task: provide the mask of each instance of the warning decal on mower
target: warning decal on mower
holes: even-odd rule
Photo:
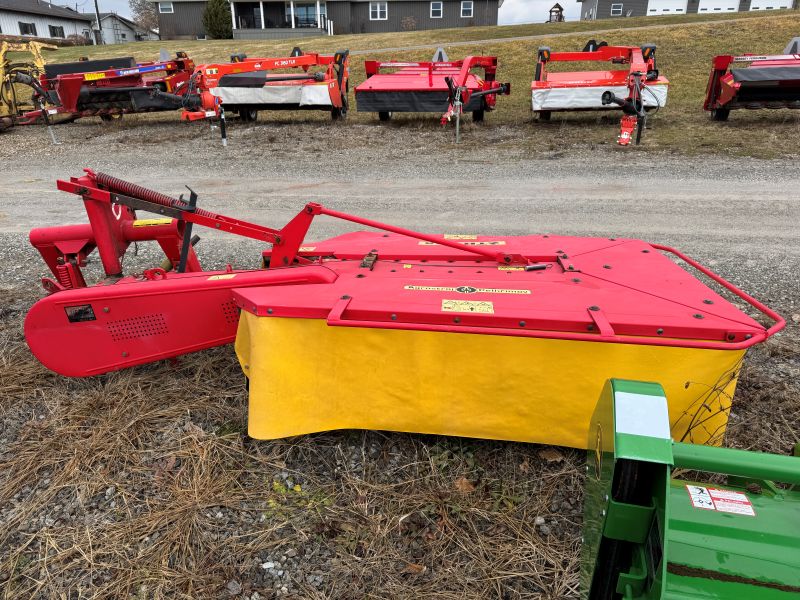
[[[444,234],[444,239],[449,240],[477,240],[478,236],[469,234]]]
[[[752,505],[745,493],[735,491],[719,489],[693,485],[686,485],[692,504],[696,508],[749,516],[756,516]]]
[[[173,220],[170,218],[154,218],[152,219],[138,219],[133,222],[133,227],[143,227],[161,225],[170,224]]]
[[[442,312],[452,312],[473,313],[494,314],[493,303],[490,301],[479,301],[453,300],[443,299],[441,308]]]

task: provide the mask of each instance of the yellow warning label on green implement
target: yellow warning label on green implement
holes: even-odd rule
[[[133,227],[142,227],[171,224],[172,220],[171,218],[155,218],[151,219],[140,219],[133,222]]]
[[[441,312],[479,313],[486,314],[494,314],[493,303],[490,301],[470,301],[464,300],[442,299]]]

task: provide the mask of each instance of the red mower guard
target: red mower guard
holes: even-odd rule
[[[334,120],[344,117],[348,111],[349,61],[349,51],[344,50],[331,55],[305,54],[296,47],[288,58],[248,58],[243,55],[233,55],[230,63],[207,64],[198,66],[188,84],[182,119],[191,121],[203,119],[225,117],[224,111],[237,113],[245,121],[255,120],[259,110],[328,110]]]
[[[39,110],[26,113],[20,121],[21,124],[32,124],[55,116],[61,121],[72,121],[81,117],[98,116],[105,121],[126,113],[132,113],[174,110],[180,106],[154,95],[155,90],[174,93],[187,81],[196,66],[185,52],[177,52],[176,58],[164,61],[136,63],[132,57],[48,64],[38,81],[27,82],[34,88],[34,100],[41,99],[47,107],[47,117]]]
[[[457,113],[472,112],[473,121],[482,121],[486,112],[494,109],[498,95],[510,94],[510,84],[496,82],[497,58],[488,56],[469,56],[460,61],[398,62],[364,61],[367,79],[356,88],[355,93],[358,112],[377,112],[381,121],[388,121],[394,112],[429,112],[441,114],[443,124]],[[476,75],[475,70],[483,70],[483,77]]]
[[[539,48],[534,79],[531,85],[532,95],[532,110],[542,120],[549,120],[552,112],[563,111],[586,111],[607,110],[621,108],[624,114],[620,124],[620,134],[617,141],[621,145],[627,145],[633,140],[639,142],[648,111],[657,110],[666,104],[669,81],[658,73],[655,56],[656,46],[649,43],[641,47],[627,46],[608,46],[605,42],[597,43],[592,39],[581,52],[552,52],[546,47]],[[629,66],[628,70],[592,71],[588,72],[548,72],[547,67],[550,62],[579,62],[596,61]]]
[[[759,109],[800,108],[800,54],[788,54],[767,56],[746,54],[741,56],[721,55],[713,58],[703,108],[711,113],[712,119],[716,121],[724,121],[728,119],[730,111],[736,109]],[[731,68],[736,65],[748,65],[743,68]]]
[[[344,427],[387,429],[585,446],[585,427],[596,399],[588,393],[603,386],[610,371],[659,381],[673,392],[676,432],[687,433],[686,415],[708,402],[710,385],[723,416],[691,439],[706,441],[723,426],[744,350],[780,330],[785,322],[767,307],[675,250],[635,240],[549,236],[425,235],[310,204],[281,229],[273,229],[202,210],[193,192],[188,200],[176,199],[106,175],[91,173],[57,184],[60,189],[83,197],[90,224],[33,230],[30,238],[56,276],[44,282],[49,295],[32,306],[25,322],[25,335],[32,352],[47,367],[66,376],[95,375],[233,342],[250,385],[250,434],[257,438],[270,438]],[[260,269],[203,271],[189,240],[197,224],[269,243]],[[169,263],[137,274],[123,274],[121,259],[130,241],[158,241]],[[311,245],[303,241],[313,218],[322,214],[380,230],[346,234]],[[768,327],[753,320],[663,254],[674,253],[774,322]],[[79,270],[95,247],[106,275],[98,284],[87,286]],[[480,367],[487,355],[499,358],[503,376]],[[136,210],[156,213],[159,219],[139,219]],[[686,387],[685,381],[699,381],[703,385]]]

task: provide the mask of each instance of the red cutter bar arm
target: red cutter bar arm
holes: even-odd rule
[[[181,272],[200,272],[201,267],[191,243],[191,228],[195,224],[272,244],[270,268],[307,263],[298,253],[314,217],[324,215],[450,247],[505,264],[527,264],[523,257],[466,245],[328,209],[318,204],[310,203],[280,230],[274,229],[218,214],[196,207],[197,196],[192,192],[189,201],[174,198],[102,173],[95,173],[87,168],[85,176],[57,181],[57,189],[81,196],[89,219],[89,224],[33,229],[30,234],[30,242],[37,248],[57,280],[46,279],[42,282],[48,292],[87,286],[81,270],[89,255],[96,247],[107,278],[123,277],[122,261],[130,242],[157,241],[166,255],[169,268]],[[163,215],[158,219],[137,219],[136,209]]]
[[[623,116],[620,122],[620,133],[617,139],[619,145],[629,145],[632,140],[639,144],[646,120],[646,112],[642,95],[649,82],[659,81],[659,73],[656,64],[656,45],[646,44],[640,47],[628,46],[610,46],[603,42],[596,44],[592,39],[581,52],[551,52],[550,48],[544,47],[539,48],[534,78],[534,84],[547,81],[547,66],[549,62],[583,62],[587,61],[608,62],[618,65],[629,65],[629,71],[626,81],[627,97],[621,98],[609,90],[602,93],[601,102],[603,106],[614,104],[622,108]],[[603,72],[581,73],[582,76],[593,75],[595,80],[602,80],[607,74]]]

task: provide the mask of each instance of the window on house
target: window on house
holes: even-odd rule
[[[123,33],[120,34],[121,39],[127,39],[127,34]]]
[[[473,0],[463,0],[461,3],[461,18],[473,18]]]
[[[387,2],[370,2],[370,20],[388,20],[388,13]]]
[[[610,15],[613,16],[622,16],[623,12],[623,4],[619,3],[620,4],[611,4],[610,9]]]
[[[439,1],[435,1],[430,3],[430,18],[434,19],[438,19],[443,17],[443,2]]]
[[[63,26],[56,26],[50,25],[49,28],[50,38],[65,38],[64,30]]]
[[[159,13],[166,14],[170,14],[174,13],[173,2],[158,2],[158,9]]]
[[[20,35],[25,35],[36,36],[37,34],[36,27],[34,23],[30,23],[18,22],[19,27]]]

